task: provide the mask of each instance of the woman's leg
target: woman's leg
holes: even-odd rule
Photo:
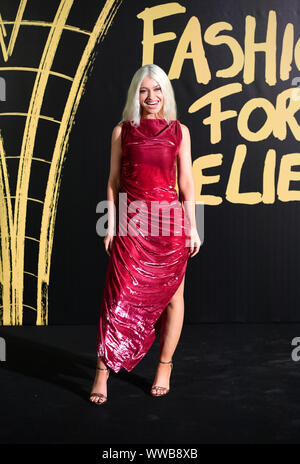
[[[106,396],[107,396],[107,387],[108,371],[106,370],[102,370],[96,369],[95,379],[92,388],[91,393],[101,393]],[[107,367],[100,357],[97,357],[97,367],[106,369]],[[98,397],[94,396],[90,399],[90,401],[95,402],[101,402],[104,400]]]
[[[170,301],[162,316],[160,340],[160,361],[166,362],[171,361],[180,337],[182,329],[184,317],[184,292],[185,274],[180,285]],[[158,385],[169,389],[169,381],[171,370],[170,364],[165,364],[159,363],[157,369],[153,385]],[[156,392],[159,393],[158,389]]]

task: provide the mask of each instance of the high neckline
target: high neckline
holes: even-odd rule
[[[140,118],[140,124],[136,126],[133,122],[134,121],[130,121],[130,124],[133,129],[137,132],[145,137],[158,137],[162,135],[167,129],[172,127],[175,122],[176,121],[170,121],[169,125],[166,120],[166,119],[155,118],[156,121],[161,121],[158,123],[141,123],[141,121],[149,118]],[[154,121],[154,118],[150,118],[153,119]]]

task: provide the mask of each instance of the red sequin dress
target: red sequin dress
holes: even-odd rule
[[[104,291],[101,304],[97,338],[97,354],[109,368],[117,372],[123,367],[128,371],[132,370],[146,354],[156,337],[163,312],[182,281],[186,270],[188,256],[189,224],[188,217],[184,218],[184,210],[176,192],[176,162],[182,135],[179,120],[173,120],[168,124],[165,119],[153,119],[141,118],[138,128],[130,121],[123,122],[121,135],[122,149],[121,183],[116,216],[116,234],[113,240],[111,253],[106,273]]]

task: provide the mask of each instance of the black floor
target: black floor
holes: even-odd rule
[[[218,324],[184,325],[180,342],[173,358],[174,364],[171,379],[171,392],[164,398],[153,398],[148,393],[152,384],[159,352],[158,337],[143,360],[129,373],[123,369],[117,374],[111,372],[108,384],[108,400],[105,405],[97,406],[88,402],[89,394],[94,378],[96,357],[95,352],[96,326],[0,327],[0,336],[6,340],[6,361],[1,362],[1,421],[0,442],[8,444],[99,444],[158,443],[163,444],[192,443],[197,444],[228,443],[300,443],[300,363],[292,360],[292,339],[300,335],[300,324],[238,324]]]

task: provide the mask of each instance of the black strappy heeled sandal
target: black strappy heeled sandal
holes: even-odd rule
[[[152,396],[157,397],[165,396],[170,390],[169,388],[156,385],[152,386],[152,387],[150,392]],[[173,365],[173,364],[172,360],[168,362],[159,361],[159,363],[166,364],[170,364],[171,369],[172,371]],[[161,392],[163,393],[155,394],[154,391],[155,389],[157,392]]]
[[[101,393],[97,393],[95,392],[90,394],[90,402],[91,402],[97,405],[100,405],[106,402],[108,397]],[[110,369],[109,368],[105,368],[95,367],[100,370],[104,370],[108,371],[108,374],[107,381],[110,373]],[[93,397],[98,397],[99,399],[103,399],[103,401],[91,401],[92,396]]]

